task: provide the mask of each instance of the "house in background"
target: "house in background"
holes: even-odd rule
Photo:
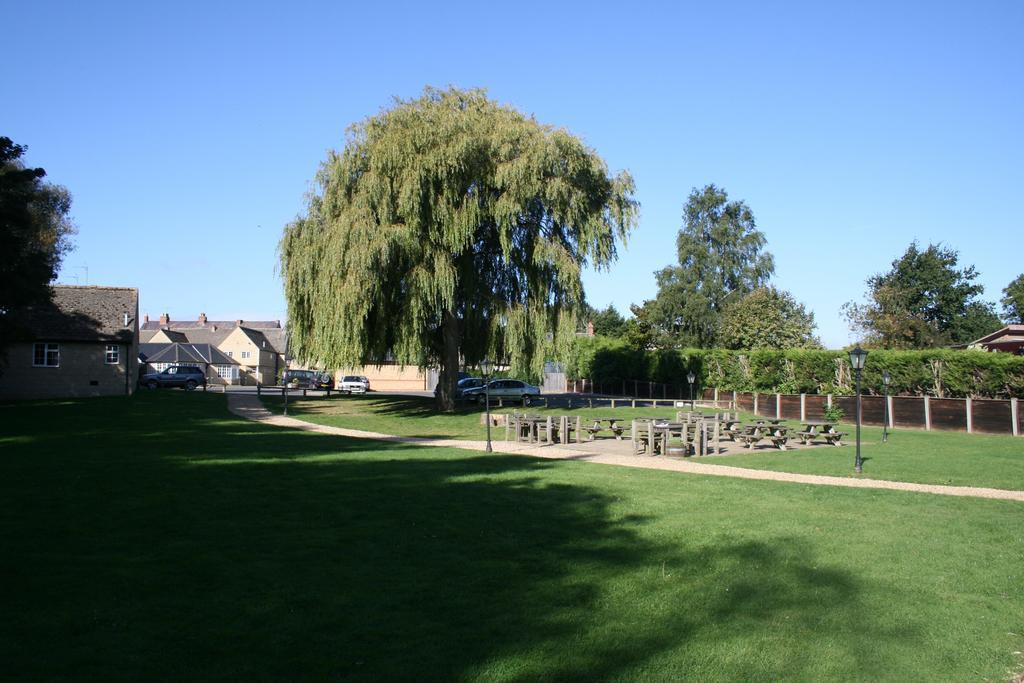
[[[139,344],[139,361],[143,365],[142,374],[160,372],[172,366],[191,366],[203,369],[208,383],[237,384],[240,377],[239,363],[210,344],[162,343]]]
[[[147,364],[152,365],[153,344],[209,346],[230,359],[230,363],[220,363],[210,354],[203,354],[205,361],[186,362],[180,363],[211,367],[215,370],[207,373],[209,381],[228,384],[275,384],[285,367],[286,336],[279,321],[211,321],[202,313],[195,321],[172,321],[165,312],[157,321],[152,321],[146,316],[139,332],[140,343],[147,346]],[[180,346],[176,353],[183,353]],[[226,377],[224,373],[235,373]]]
[[[968,348],[1011,353],[1017,355],[1024,355],[1024,324],[1010,324],[969,344]]]
[[[0,361],[0,399],[27,399],[125,395],[135,392],[137,378],[138,290],[133,288],[58,285],[53,287],[53,298],[50,304],[32,307],[10,314],[17,330],[14,340],[6,350],[6,358]]]

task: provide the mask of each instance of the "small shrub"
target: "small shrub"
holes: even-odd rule
[[[826,407],[823,412],[825,421],[836,423],[840,422],[845,417],[845,413],[842,408],[835,404]]]

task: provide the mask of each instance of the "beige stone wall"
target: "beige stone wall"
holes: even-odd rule
[[[60,367],[33,367],[33,343],[20,343],[11,345],[7,351],[7,362],[0,377],[0,399],[28,399],[122,395],[135,392],[137,378],[137,347],[123,343],[119,344],[119,364],[105,364],[106,342],[60,342]]]
[[[396,365],[385,365],[380,367],[370,366],[336,371],[334,377],[337,385],[345,375],[356,375],[365,376],[369,379],[371,391],[425,391],[427,382],[426,374],[415,367],[403,367]]]

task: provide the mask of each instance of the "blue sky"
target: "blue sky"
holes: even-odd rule
[[[714,182],[750,205],[777,261],[776,282],[814,311],[825,344],[840,347],[851,339],[838,307],[863,295],[865,278],[886,268],[914,240],[944,243],[960,251],[962,264],[976,264],[990,301],[1024,269],[1020,248],[1024,102],[1024,2],[835,3],[526,3],[55,3],[42,1],[3,4],[7,63],[1,74],[0,133],[30,147],[26,160],[72,191],[79,234],[58,280],[91,283],[140,287],[142,312],[188,320],[203,310],[212,320],[285,318],[275,250],[283,226],[299,212],[311,178],[327,150],[342,146],[345,127],[428,85],[486,86],[492,97],[580,135],[616,169],[635,175],[641,223],[610,273],[588,273],[584,282],[593,305],[615,304],[621,311],[655,294],[653,271],[673,262],[682,206],[691,188]]]

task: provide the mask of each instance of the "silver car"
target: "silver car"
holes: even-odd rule
[[[525,405],[529,405],[531,401],[537,398],[541,392],[540,388],[519,380],[509,379],[495,379],[488,383],[487,390],[492,401],[499,399],[506,401],[520,401]],[[486,399],[485,390],[483,386],[464,390],[462,396],[466,400],[475,401],[483,405]]]

